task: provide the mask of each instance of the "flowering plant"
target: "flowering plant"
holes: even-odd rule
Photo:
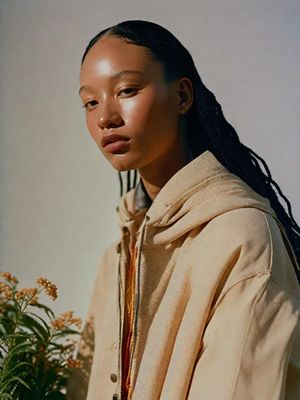
[[[57,287],[46,278],[37,278],[35,287],[18,289],[18,279],[9,272],[1,272],[0,277],[0,400],[59,400],[65,398],[65,390],[67,379],[71,369],[80,367],[79,362],[74,358],[77,341],[69,338],[70,335],[77,335],[81,332],[73,327],[80,328],[81,324],[81,319],[74,316],[72,311],[65,312],[56,318],[52,310],[39,302],[39,295],[43,292],[53,300],[57,299]],[[48,321],[45,321],[45,314]]]

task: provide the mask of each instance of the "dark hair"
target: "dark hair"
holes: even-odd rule
[[[224,117],[221,107],[214,95],[203,83],[194,64],[192,57],[188,51],[171,32],[156,23],[140,20],[130,20],[122,22],[103,30],[92,39],[86,49],[82,58],[82,63],[91,47],[104,35],[114,36],[122,38],[129,43],[145,47],[153,59],[159,61],[163,66],[166,81],[171,81],[184,76],[189,78],[193,84],[194,100],[192,105],[186,116],[187,122],[187,138],[194,158],[206,150],[210,150],[223,165],[231,172],[237,175],[259,194],[269,199],[271,206],[285,229],[288,238],[294,250],[298,262],[300,265],[300,229],[293,216],[290,202],[282,192],[279,186],[273,179],[265,160],[257,154],[250,148],[241,143],[235,130]],[[134,170],[133,186],[131,183],[131,172],[127,171],[127,191],[135,187],[137,178],[137,171]],[[280,196],[285,200],[288,210],[288,215],[280,202],[272,185],[276,188]],[[123,187],[122,176],[119,171],[121,197],[123,194]],[[300,283],[300,273],[299,266],[294,265],[298,279]],[[262,171],[259,162],[263,165],[266,173]]]

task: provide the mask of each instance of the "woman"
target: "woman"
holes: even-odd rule
[[[106,399],[171,400],[226,399],[253,400],[298,399],[300,391],[300,332],[299,247],[299,227],[293,218],[289,201],[282,194],[262,159],[240,142],[234,129],[225,119],[215,97],[202,83],[189,53],[171,33],[159,25],[144,21],[125,21],[101,32],[90,42],[83,56],[80,77],[80,93],[85,109],[88,130],[104,156],[119,173],[122,199],[117,209],[122,237],[105,252],[97,276],[78,356],[83,365],[69,377],[68,398],[96,400]],[[288,205],[288,216],[271,186],[275,186]],[[127,192],[123,196],[121,171],[128,171]],[[267,175],[261,170],[258,160],[264,164]],[[130,171],[134,171],[134,181],[131,185]],[[141,178],[136,186],[137,171]]]

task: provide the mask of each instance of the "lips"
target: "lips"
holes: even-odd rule
[[[104,135],[101,141],[101,144],[104,149],[107,145],[108,145],[114,142],[120,142],[118,141],[125,142],[126,142],[130,140],[129,138],[125,137],[112,133],[110,134],[108,134]]]

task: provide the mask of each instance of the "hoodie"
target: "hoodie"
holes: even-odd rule
[[[268,200],[255,192],[241,179],[227,170],[210,151],[206,151],[181,169],[165,184],[152,203],[144,195],[144,202],[140,189],[133,189],[123,196],[116,210],[121,231],[121,238],[110,246],[104,254],[100,263],[78,353],[83,367],[72,372],[68,384],[68,399],[73,400],[121,400],[122,356],[121,358],[126,270],[130,260],[130,249],[135,247],[135,299],[133,313],[131,353],[129,364],[131,387],[129,398],[133,400],[254,400],[296,400],[300,396],[300,291],[293,265],[299,269],[294,253],[283,228]]]

